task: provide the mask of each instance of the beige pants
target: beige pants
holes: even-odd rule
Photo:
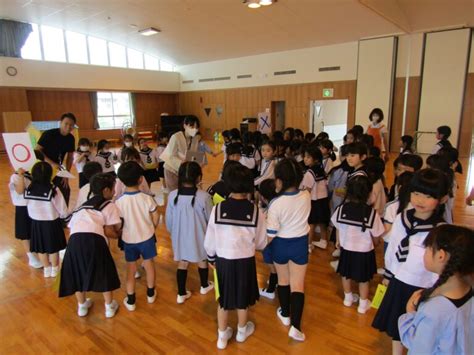
[[[166,186],[170,192],[174,190],[178,189],[178,175],[171,171],[165,168],[164,171],[164,175],[166,183]]]

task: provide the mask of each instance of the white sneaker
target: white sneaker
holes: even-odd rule
[[[327,247],[327,241],[325,240],[319,240],[321,241],[312,242],[313,245],[321,249],[326,249]]]
[[[150,305],[151,304],[155,302],[157,293],[155,289],[154,295],[150,297],[151,296],[147,296],[147,301]]]
[[[386,274],[385,273],[385,269],[383,268],[378,268],[377,270],[377,274],[382,275]]]
[[[351,307],[353,303],[355,303],[359,300],[359,296],[356,294],[351,293],[350,296],[345,295],[343,303],[345,307]]]
[[[332,252],[332,256],[336,258],[340,257],[341,252],[340,249],[335,249],[333,253]]]
[[[364,314],[369,310],[371,306],[371,303],[369,299],[363,300],[362,299],[359,301],[359,305],[357,309],[358,313],[363,314]]]
[[[267,292],[265,288],[261,288],[263,289],[259,289],[259,292],[260,296],[265,297],[272,300],[275,299],[275,292]]]
[[[48,266],[49,267],[44,267],[43,272],[44,278],[49,278],[51,277],[52,267]]]
[[[227,346],[228,340],[232,337],[233,333],[233,331],[231,327],[226,327],[228,328],[224,331],[222,331],[218,330],[218,334],[217,347],[219,349],[225,349]]]
[[[42,263],[36,258],[33,255],[29,260],[29,261],[28,265],[32,267],[32,268],[39,269],[43,267]]]
[[[339,260],[334,260],[336,261],[332,261],[331,260],[330,265],[334,270],[335,271],[337,271],[338,266],[339,262]]]
[[[119,304],[114,300],[112,300],[112,301],[109,305],[105,304],[105,316],[106,318],[110,318],[114,317],[119,307]]]
[[[280,306],[277,310],[277,315],[280,320],[283,324],[283,325],[288,326],[291,324],[291,320],[290,317],[286,317],[281,314],[281,308]]]
[[[51,277],[53,278],[57,276],[59,272],[59,266],[53,267],[55,266],[51,267]]]
[[[212,281],[208,281],[208,286],[206,287],[202,287],[201,285],[200,290],[200,294],[203,295],[207,294],[209,292],[214,289],[214,283]]]
[[[123,303],[129,312],[130,311],[135,311],[136,307],[136,304],[130,304],[127,302],[128,298],[129,297],[125,297],[123,301]]]
[[[83,317],[85,317],[88,313],[89,309],[92,305],[93,301],[89,298],[87,298],[85,302],[83,304],[79,304],[78,302],[78,310],[77,312],[78,316]]]
[[[137,270],[135,273],[134,278],[137,279],[141,278],[141,275],[139,271]]]
[[[177,303],[179,304],[183,304],[186,300],[190,298],[192,294],[190,291],[186,291],[186,295],[179,295],[178,293],[177,298]]]
[[[238,327],[238,329],[236,337],[236,341],[239,342],[244,342],[249,336],[253,334],[255,330],[255,326],[253,322],[249,321],[248,321],[246,325],[242,328]]]
[[[291,326],[291,327],[288,334],[289,337],[297,341],[301,341],[301,342],[305,340],[305,334],[293,326]]]

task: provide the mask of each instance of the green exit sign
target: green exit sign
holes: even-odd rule
[[[334,96],[334,89],[330,88],[324,88],[322,93],[324,98],[330,98]]]

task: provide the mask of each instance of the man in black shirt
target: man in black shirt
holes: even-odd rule
[[[43,133],[40,138],[37,145],[37,149],[43,153],[45,157],[45,161],[58,170],[63,167],[70,171],[73,159],[73,153],[75,149],[75,138],[71,132],[73,131],[76,123],[76,119],[73,113],[66,113],[61,116],[60,128],[48,130]],[[67,203],[69,203],[70,191],[69,182],[67,178],[54,177],[53,182],[60,190],[62,192]]]

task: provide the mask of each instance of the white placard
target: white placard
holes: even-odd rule
[[[29,134],[25,132],[26,133],[3,133],[3,136],[6,150],[11,163],[14,169],[17,170],[21,168],[27,171],[29,171],[35,163],[36,159],[33,147],[32,146]]]
[[[263,134],[268,134],[272,132],[270,113],[266,112],[261,112],[263,113],[258,113],[258,130]]]

